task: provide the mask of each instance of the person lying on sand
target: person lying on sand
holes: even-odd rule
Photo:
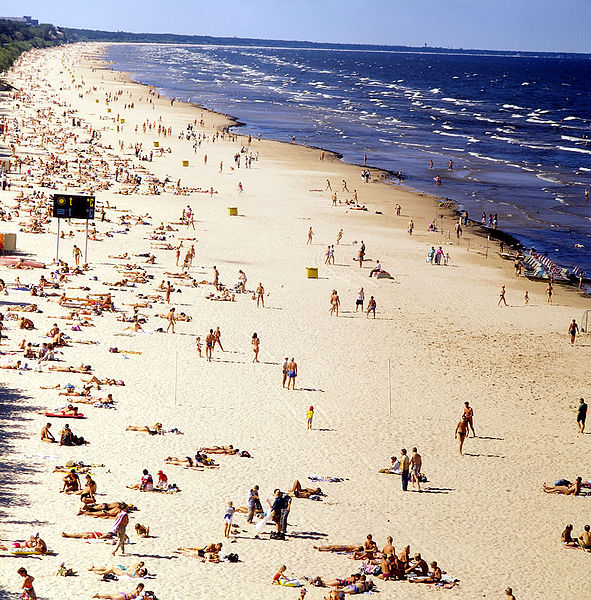
[[[45,541],[37,534],[32,536],[26,541],[18,541],[12,542],[10,546],[0,545],[0,550],[8,551],[16,549],[29,549],[33,552],[40,554],[45,554],[49,551],[45,542]]]
[[[371,580],[366,580],[366,575],[360,575],[359,579],[354,583],[349,583],[342,587],[337,587],[338,590],[345,594],[362,594],[371,591],[375,587],[374,584]]]
[[[291,489],[287,493],[291,496],[298,498],[309,498],[312,496],[319,496],[324,495],[319,487],[314,489],[310,488],[302,488],[300,482],[296,479],[293,484]]]
[[[222,543],[214,543],[201,547],[180,547],[173,552],[202,559],[203,561],[214,562],[220,562],[219,554],[223,545]]]
[[[50,371],[66,372],[71,373],[81,373],[85,374],[90,373],[92,369],[90,365],[82,365],[79,367],[73,367],[71,366],[65,367],[54,365],[49,366]]]
[[[80,508],[77,515],[85,514],[91,516],[96,516],[102,518],[110,518],[118,515],[122,511],[124,510],[128,512],[132,510],[138,510],[134,507],[121,502],[112,502],[110,503],[98,503],[85,505]]]
[[[107,600],[133,600],[141,595],[144,589],[144,584],[139,584],[133,592],[127,593],[120,592],[111,594],[96,594],[92,597]]]
[[[208,458],[206,455],[201,455],[198,451],[194,459],[187,457],[180,459],[177,457],[167,457],[165,460],[166,463],[174,465],[194,467],[206,467],[211,468],[220,467],[213,460]]]
[[[442,580],[442,572],[435,561],[430,563],[431,570],[431,574],[425,577],[419,577],[408,580],[412,583],[423,583],[427,584],[438,583]]]
[[[95,531],[85,531],[87,532],[73,533],[69,534],[64,532],[61,533],[62,537],[66,538],[79,539],[113,539],[115,535],[113,532],[102,533]]]
[[[359,545],[327,545],[323,546],[313,546],[313,548],[321,552],[331,552],[348,553],[352,553],[363,550],[363,546]]]
[[[199,450],[206,454],[215,454],[234,455],[238,454],[240,451],[231,445],[226,446],[203,447]]]
[[[352,574],[351,576],[343,578],[332,579],[317,577],[311,580],[311,584],[316,587],[343,587],[349,584],[354,583],[360,578],[360,574]]]
[[[153,429],[148,426],[141,426],[129,425],[126,427],[126,431],[133,431],[144,432],[148,433],[152,435],[156,434],[162,431],[162,423],[156,423]]]
[[[91,566],[88,570],[96,573],[100,575],[110,574],[120,576],[127,576],[133,578],[141,578],[148,574],[148,571],[143,560],[138,563],[127,567],[121,565],[114,567],[99,567]]]
[[[568,485],[555,485],[551,486],[544,483],[543,486],[543,491],[546,493],[561,494],[568,495],[572,495],[576,496],[580,494],[581,490],[582,482],[582,477],[577,477],[575,482]]]
[[[123,383],[111,378],[106,378],[103,380],[98,379],[95,375],[91,379],[81,379],[85,383],[90,384],[89,387],[95,385],[99,390],[101,385],[124,385]]]
[[[0,365],[0,369],[19,370],[21,369],[22,362],[19,359],[16,363],[4,365]]]

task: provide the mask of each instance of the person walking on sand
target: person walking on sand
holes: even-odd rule
[[[368,305],[366,316],[366,318],[369,318],[370,312],[373,313],[373,317],[375,320],[376,316],[376,302],[373,295],[372,297],[371,295]]]
[[[307,430],[312,430],[312,425],[314,413],[314,407],[310,406],[308,410],[306,415],[307,417]]]
[[[336,245],[339,245],[343,235],[343,229],[341,228],[337,234]]]
[[[336,314],[337,318],[339,315],[339,311],[340,299],[336,290],[333,290],[331,296],[331,302],[330,315]]]
[[[216,290],[219,290],[219,273],[216,266],[214,264],[213,269],[213,273],[214,277],[213,284]]]
[[[257,308],[259,307],[259,301],[264,309],[264,289],[261,282],[260,281],[256,290],[256,294]]]
[[[468,401],[467,401],[463,404],[465,405],[463,414],[466,418],[468,422],[468,434],[471,427],[472,430],[473,436],[474,437],[476,437],[473,425],[473,417],[474,413],[472,407],[471,408]]]
[[[126,507],[121,509],[117,516],[112,528],[111,529],[111,533],[115,534],[118,540],[112,555],[115,556],[118,549],[121,549],[121,554],[124,555],[125,553],[126,528],[129,522],[129,517],[127,512]]]
[[[571,345],[574,345],[576,338],[576,336],[579,332],[579,327],[575,319],[573,319],[569,327],[569,328],[568,332],[571,337]]]
[[[79,267],[80,258],[82,253],[80,249],[76,246],[78,245],[74,245],[73,250],[73,256],[75,261],[76,267]]]
[[[170,302],[170,296],[172,289],[172,287],[169,281],[167,281],[166,290],[166,301],[168,305]]]
[[[226,508],[224,516],[224,537],[229,538],[230,536],[233,518],[234,512],[235,512],[235,508],[232,501],[229,501]]]
[[[465,415],[463,415],[456,427],[455,434],[455,439],[459,439],[459,454],[463,456],[463,445],[468,433],[468,421]]]
[[[525,305],[526,307],[529,303],[529,295],[527,290],[525,291],[524,300]]]
[[[260,338],[258,336],[256,332],[252,335],[251,343],[254,354],[253,363],[255,362],[259,362],[258,358],[260,342]]]
[[[209,333],[206,337],[206,358],[208,362],[211,362],[212,358],[213,345],[214,343],[215,338],[214,333],[212,328]]]
[[[506,293],[505,289],[505,285],[502,285],[499,298],[498,305],[499,306],[502,304],[500,303],[504,303],[504,306],[508,306],[505,295]]]
[[[327,184],[325,190],[326,191],[332,191],[332,189],[331,184],[329,179],[327,179]]]
[[[342,182],[342,191],[346,191],[349,192],[347,185],[346,180],[343,179]]]
[[[364,309],[364,295],[365,295],[363,286],[361,287],[358,293],[358,295],[356,301],[356,311],[357,313],[360,306],[361,308],[362,313]]]
[[[292,386],[292,390],[296,390],[295,386],[296,380],[298,373],[298,368],[296,363],[293,357],[292,357],[289,362],[287,366],[287,370],[288,382],[287,389],[290,390],[290,383]]]
[[[23,583],[21,587],[22,591],[22,600],[37,600],[36,594],[33,585],[34,577],[28,574],[28,573],[24,567],[20,567],[17,572],[23,579]]]
[[[401,472],[401,483],[403,491],[407,491],[408,487],[409,476],[410,460],[407,454],[407,451],[404,447],[401,451],[401,456],[399,460],[400,465],[399,468]]]
[[[330,246],[331,245],[327,246],[327,249],[325,253],[325,260],[324,264],[330,264]]]
[[[311,226],[308,231],[307,238],[307,245],[313,243],[313,236],[314,234],[313,229]]]
[[[414,223],[412,219],[411,219],[408,224],[408,226],[407,231],[409,235],[412,235],[414,228]]]
[[[168,324],[166,332],[167,334],[172,327],[172,332],[174,335],[175,331],[175,324],[176,320],[175,315],[175,309],[173,306],[167,316]]]
[[[577,423],[580,433],[584,433],[587,410],[588,406],[583,398],[581,398],[579,406],[577,410]]]

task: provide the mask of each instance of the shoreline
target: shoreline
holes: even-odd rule
[[[518,234],[509,233],[501,228],[495,229],[490,229],[474,219],[468,219],[472,227],[472,232],[480,236],[482,240],[490,239],[502,242],[520,255],[530,249],[521,241]],[[369,164],[365,165],[352,161],[343,160],[343,154],[330,148],[297,142],[295,145],[324,152],[328,156],[340,161],[344,164],[357,167],[361,169],[369,168],[372,172],[379,173],[384,183],[394,186],[398,185],[393,181],[396,176],[395,171],[381,167],[376,167]],[[403,189],[408,192],[425,196],[432,198],[434,207],[440,209],[446,204],[452,203],[456,208],[444,207],[450,216],[459,217],[464,209],[462,202],[453,198],[438,195],[403,183]],[[215,111],[199,103],[188,102],[184,100],[174,100],[191,105],[195,104],[199,108],[224,117],[230,121],[227,127],[228,131],[234,128],[249,127],[248,123],[241,121],[240,117]],[[148,84],[134,79],[130,72],[115,70],[113,61],[106,61],[101,57],[102,62],[109,65],[110,69],[118,73],[123,73],[133,82],[151,88],[161,90],[153,84]],[[585,287],[579,289],[574,276],[570,285],[580,290],[583,295],[587,296],[591,294],[591,274],[584,279]],[[566,263],[558,256],[552,262],[555,266],[572,272],[574,266]],[[106,42],[101,44],[105,48],[109,46],[133,45],[132,41],[117,43]],[[280,144],[294,145],[293,142],[270,138],[262,138]],[[250,134],[241,134],[237,132],[232,132],[245,138]],[[173,44],[177,45],[200,45],[198,44]],[[547,257],[549,252],[540,254]]]
[[[460,585],[436,591],[457,600],[497,596],[510,584],[521,598],[586,597],[577,574],[588,570],[588,555],[569,551],[561,561],[560,532],[569,521],[582,528],[584,499],[545,495],[540,484],[580,473],[591,438],[576,432],[577,399],[589,388],[582,365],[591,352],[585,337],[571,348],[565,327],[590,304],[569,289],[557,289],[553,305],[547,304],[544,286],[515,276],[500,257],[480,254],[481,237],[471,225],[460,243],[426,229],[438,211],[431,197],[380,183],[356,186],[366,212],[333,202],[323,185],[328,177],[342,200],[353,194],[341,192],[341,180],[358,181],[358,167],[335,160],[319,161],[316,149],[254,138],[251,151],[259,155],[250,168],[231,168],[244,136],[212,138],[221,115],[206,112],[203,126],[197,125],[202,108],[150,96],[145,86],[124,79],[118,71],[94,68],[87,45],[32,52],[9,75],[30,101],[7,100],[5,109],[22,123],[23,139],[16,155],[32,155],[31,174],[10,172],[13,188],[0,196],[3,209],[14,212],[18,194],[52,193],[52,187],[39,187],[51,153],[70,164],[44,174],[59,189],[91,189],[109,221],[95,220],[96,235],[89,242],[89,271],[68,276],[53,296],[31,298],[21,284],[35,285],[49,271],[0,269],[8,290],[3,310],[35,301],[41,312],[27,312],[36,329],[19,329],[16,320],[5,319],[3,365],[20,358],[19,340],[41,345],[55,320],[70,339],[55,361],[37,369],[0,371],[3,387],[15,393],[2,399],[0,426],[10,431],[11,493],[20,500],[5,508],[1,543],[25,539],[38,530],[56,555],[22,561],[35,577],[37,596],[52,599],[132,591],[134,581],[103,582],[87,567],[144,561],[153,578],[144,582],[160,598],[185,597],[189,585],[197,596],[242,597],[245,589],[261,600],[296,597],[299,592],[271,584],[279,565],[306,583],[309,600],[321,600],[329,589],[310,586],[312,577],[342,578],[361,566],[339,554],[317,552],[314,545],[361,543],[370,532],[380,547],[391,534],[399,552],[405,545],[440,565]],[[61,532],[108,531],[113,522],[76,514],[81,498],[59,493],[62,475],[52,469],[73,459],[92,464],[100,502],[121,501],[135,503],[127,558],[111,558],[112,545],[62,537]],[[41,443],[38,433],[51,412],[68,401],[53,386],[80,385],[80,374],[48,370],[47,366],[92,365],[93,375],[126,383],[92,390],[92,396],[114,395],[116,410],[80,404],[87,419],[69,420],[73,430],[91,443],[77,448]],[[286,541],[270,539],[270,525],[257,537],[245,514],[235,513],[236,532],[223,539],[223,515],[229,499],[241,508],[251,487],[259,484],[263,503],[277,489],[288,490],[295,480],[325,492],[319,501],[293,497]],[[56,220],[43,222],[44,234],[23,232],[29,219],[23,199],[18,217],[2,222],[4,231],[17,231],[18,247],[49,263],[55,253]],[[423,492],[401,491],[400,477],[379,473],[402,448],[416,447],[423,457]],[[191,457],[197,448],[222,444],[249,451],[252,458],[214,455],[219,468],[198,470],[166,463],[165,456]],[[56,300],[62,295],[111,294],[117,310],[79,316],[86,327]],[[371,577],[384,599],[428,600],[434,589]],[[223,554],[238,553],[240,562],[203,563],[174,551],[180,546],[197,546],[224,541]],[[163,470],[181,491],[172,495],[130,490],[144,470]],[[478,437],[468,438],[462,457],[453,431],[467,399],[474,408]],[[213,267],[231,290],[241,268],[248,275],[247,294],[236,293],[234,301],[214,301]],[[211,362],[199,357],[195,339],[220,326],[223,349],[216,348]],[[62,259],[72,262],[74,244],[84,248],[84,225],[74,221],[61,246]],[[182,240],[184,252],[193,244],[197,253],[188,271],[196,286],[183,277],[174,250]],[[297,390],[282,388],[282,363],[288,355],[298,362]],[[3,587],[18,589],[17,559],[0,563]],[[426,249],[440,245],[452,255],[448,266],[425,263]],[[376,320],[355,304],[361,287],[378,302]],[[176,334],[162,332],[170,306],[191,318],[176,323]],[[154,427],[156,422],[184,433],[156,435],[126,429],[130,425]],[[78,578],[54,577],[61,561],[79,572]],[[188,204],[195,213],[195,229],[179,221]],[[132,318],[135,305],[144,318],[144,332],[134,330]],[[203,144],[195,149],[185,133],[192,123]],[[393,279],[370,277],[378,259]],[[340,316],[330,315],[333,289],[340,295]],[[132,529],[137,522],[150,527],[150,538],[140,538]],[[260,337],[260,363],[253,362],[253,331]],[[500,284],[507,284],[508,307],[498,306]],[[175,289],[168,301],[159,283],[169,279]],[[255,302],[258,281],[264,285],[264,309]],[[366,263],[355,261],[361,242],[367,244]],[[156,140],[164,152],[144,161]],[[310,405],[315,411],[313,430],[305,429]],[[326,246],[334,245],[336,261],[326,263]],[[402,204],[402,216],[392,215],[394,202]],[[75,83],[61,72],[63,64],[74,74]],[[318,279],[307,279],[308,268],[317,269]],[[443,220],[443,230],[456,220],[450,215]],[[406,230],[409,218],[416,225],[412,236]],[[317,475],[341,480],[313,482]],[[157,134],[160,123],[173,133]],[[52,420],[57,433],[64,420]]]

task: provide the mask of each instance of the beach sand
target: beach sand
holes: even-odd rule
[[[144,333],[131,333],[111,312],[92,318],[94,326],[75,333],[65,319],[57,322],[73,340],[96,340],[99,344],[73,344],[63,349],[63,365],[91,364],[97,376],[124,380],[125,386],[106,386],[93,396],[115,395],[117,411],[78,405],[88,419],[66,421],[91,443],[78,449],[41,443],[38,433],[48,418],[34,411],[64,406],[68,398],[39,386],[80,384],[80,374],[2,370],[1,444],[3,467],[1,542],[26,539],[37,530],[57,556],[1,559],[1,586],[15,592],[22,585],[16,569],[28,568],[40,598],[84,598],[134,589],[135,581],[102,582],[86,569],[93,565],[128,565],[143,559],[155,579],[143,582],[160,598],[296,598],[300,591],[271,585],[281,563],[293,577],[345,577],[357,570],[359,562],[312,549],[318,544],[360,544],[370,532],[381,548],[390,534],[398,553],[407,544],[461,583],[439,594],[459,599],[502,598],[510,585],[518,598],[585,598],[590,555],[561,548],[560,533],[571,522],[578,536],[586,523],[588,499],[543,494],[542,483],[580,475],[588,481],[590,436],[578,434],[574,416],[579,398],[586,395],[590,344],[582,334],[572,348],[567,333],[568,324],[591,306],[577,291],[557,286],[552,307],[546,304],[545,285],[514,276],[511,262],[501,260],[492,241],[486,258],[486,241],[468,226],[459,245],[452,235],[426,231],[431,218],[453,233],[454,217],[433,199],[384,182],[361,183],[360,168],[297,145],[253,139],[249,150],[259,156],[251,167],[229,170],[246,139],[205,141],[195,153],[191,141],[177,138],[190,121],[204,119],[194,130],[209,137],[228,120],[201,108],[158,97],[100,62],[101,46],[88,44],[27,53],[7,77],[14,86],[32,95],[30,101],[4,99],[2,105],[11,126],[4,143],[14,140],[13,118],[21,128],[17,156],[74,158],[76,147],[88,154],[89,129],[71,126],[72,116],[100,132],[98,153],[106,160],[111,189],[95,192],[99,207],[110,203],[106,218],[117,219],[123,209],[150,222],[87,244],[90,270],[69,283],[99,294],[120,278],[113,255],[155,253],[155,265],[142,264],[153,281],[112,291],[115,307],[129,311],[138,293],[152,294],[167,272],[177,272],[174,250],[153,249],[150,235],[156,225],[176,222],[187,204],[195,211],[195,230],[176,224],[167,241],[196,249],[190,276],[211,282],[214,264],[223,283],[233,286],[243,268],[251,291],[263,282],[266,308],[257,308],[250,294],[237,294],[235,303],[206,300],[213,286],[185,287],[171,294],[171,305],[193,317],[189,323],[178,322],[176,335],[153,332],[167,323],[154,315],[169,312],[163,301],[139,311],[149,316]],[[112,558],[110,545],[61,538],[61,531],[107,531],[113,522],[76,515],[80,497],[60,494],[62,476],[52,470],[70,459],[105,465],[93,469],[100,501],[127,501],[140,508],[131,515],[129,557]],[[243,514],[234,515],[241,532],[231,541],[222,539],[224,510],[228,500],[244,507],[249,488],[258,483],[264,500],[277,488],[287,490],[296,479],[327,494],[319,501],[293,499],[286,542],[269,540],[270,525],[258,540]],[[121,195],[113,177],[116,158],[120,155],[160,178],[219,193]],[[5,315],[9,302],[37,302],[42,312],[29,314],[37,329],[23,333],[8,323],[1,350],[15,350],[22,338],[38,344],[64,309],[51,299],[31,299],[28,292],[11,290],[0,302]],[[422,493],[401,491],[400,477],[378,473],[402,448],[418,447],[428,480]],[[166,456],[191,457],[198,447],[224,444],[247,450],[253,457],[215,456],[221,468],[195,471],[165,464]],[[1,226],[2,232],[17,232],[18,248],[49,264],[56,255],[55,219],[45,235],[19,232],[20,217]],[[240,563],[209,564],[173,553],[178,546],[197,546],[224,541],[223,555],[237,552]],[[155,476],[161,468],[182,491],[176,494],[142,493],[125,487],[139,481],[145,467]],[[374,579],[383,598],[427,599],[431,587]],[[468,438],[461,458],[453,433],[466,400],[474,407],[477,438]],[[219,326],[225,351],[215,350],[213,363],[197,357],[194,339]],[[75,236],[60,243],[60,257],[71,263],[74,243],[84,250],[84,222],[61,226]],[[39,182],[38,164],[30,177],[8,174],[13,188],[0,194],[3,207],[10,209],[23,184]],[[281,389],[281,366],[286,355],[298,363],[297,391]],[[14,271],[1,267],[3,281],[35,284],[48,270]],[[359,287],[378,302],[376,320],[354,312]],[[356,190],[366,212],[332,205],[326,178],[344,201]],[[172,151],[145,163],[134,156],[133,145],[141,141],[146,155],[155,141]],[[184,435],[125,432],[126,425],[151,425],[180,428]],[[431,245],[450,253],[450,265],[437,267],[424,261]],[[52,131],[41,148],[29,125],[41,109],[40,123]],[[161,119],[173,136],[142,133],[142,122]],[[344,230],[333,265],[325,265],[325,249]],[[259,364],[252,364],[251,336],[255,331],[261,338]],[[368,278],[378,259],[394,279]],[[341,316],[329,316],[331,290],[341,298]],[[61,562],[80,573],[76,578],[54,577]],[[149,526],[152,537],[141,540],[132,530],[136,522]],[[95,182],[76,187],[76,169],[70,164],[71,192],[89,190]],[[363,239],[368,262],[361,269],[354,260]],[[311,483],[310,475],[344,478],[339,483]],[[497,307],[500,285],[506,284],[509,307]],[[321,599],[328,591],[307,584],[308,598]],[[306,432],[306,410],[315,407],[314,430]],[[99,234],[124,227],[95,221]],[[306,268],[318,267],[319,279],[306,279]],[[119,100],[105,104],[105,94],[120,91]],[[78,136],[59,148],[65,131]],[[305,243],[310,225],[315,233],[312,246]],[[110,346],[142,354],[110,353]],[[388,396],[388,360],[391,368],[391,405]],[[411,218],[416,226],[412,237],[405,231]],[[55,434],[65,420],[52,419]],[[394,216],[394,203],[402,205],[401,216]],[[228,207],[238,207],[238,216],[228,216]],[[126,120],[118,133],[116,115]],[[340,192],[345,179],[352,193]],[[89,292],[66,289],[70,296]]]

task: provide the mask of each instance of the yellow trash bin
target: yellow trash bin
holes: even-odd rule
[[[111,113],[111,108],[107,108],[107,113]]]
[[[307,270],[307,278],[310,279],[317,279],[318,277],[318,268],[314,267],[309,267],[305,270]]]
[[[187,160],[183,160],[182,162],[182,166],[184,167],[188,167],[189,165],[189,161]]]
[[[231,216],[237,216],[238,214],[238,208],[236,207],[228,207],[228,215]]]
[[[159,142],[157,141],[153,141],[153,147],[155,148],[159,148]]]
[[[123,118],[121,118],[120,121],[120,123],[123,123],[121,124],[125,123],[125,119]]]

